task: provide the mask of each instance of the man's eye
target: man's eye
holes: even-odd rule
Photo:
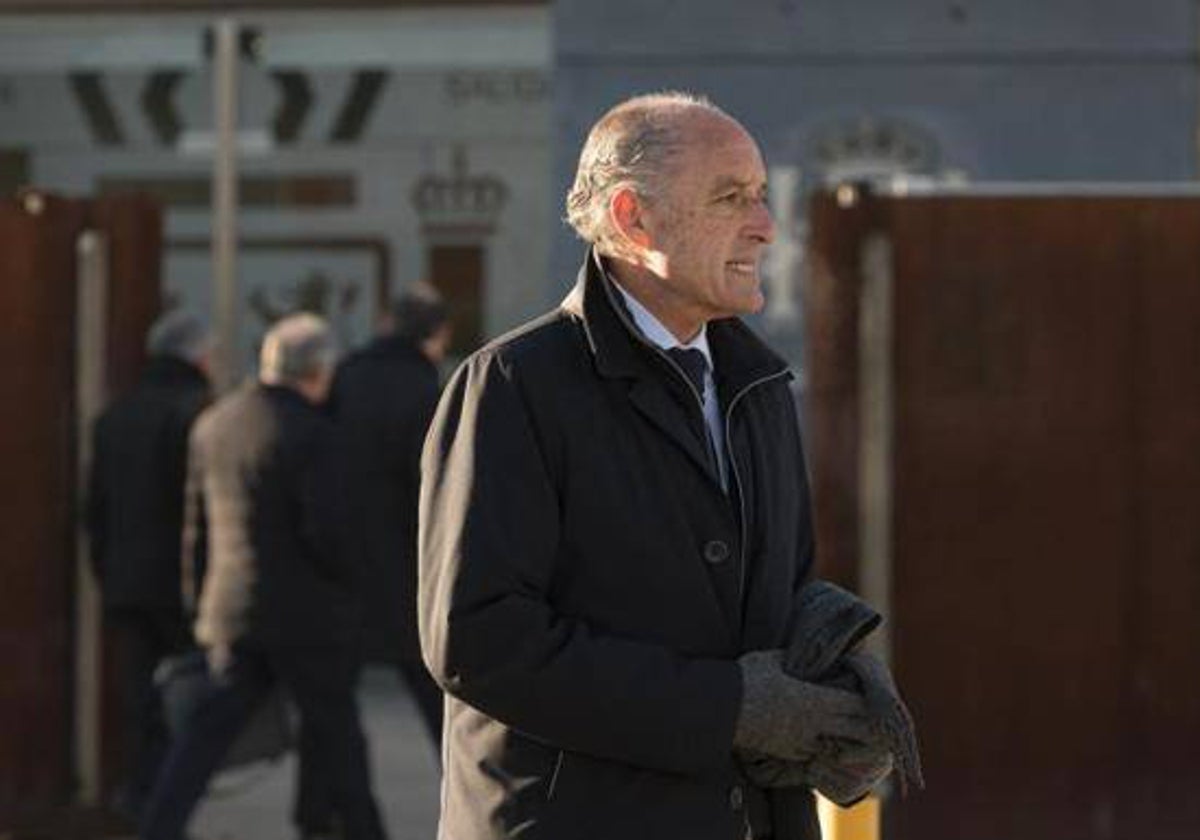
[[[739,199],[739,193],[733,192],[729,193],[723,194],[718,197],[718,202],[729,203],[736,203]]]

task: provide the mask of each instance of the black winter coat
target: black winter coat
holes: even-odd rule
[[[190,427],[210,397],[207,379],[200,369],[180,359],[162,356],[151,359],[136,387],[109,405],[93,426],[93,460],[90,473],[87,511],[92,561],[101,584],[105,606],[118,609],[151,609],[178,613],[180,609],[180,551],[187,444]]]
[[[224,397],[200,416],[191,435],[184,544],[185,560],[205,565],[195,628],[196,639],[205,646],[243,642],[260,647],[344,645],[352,641],[357,624],[349,578],[337,552],[338,493],[332,468],[333,425],[326,415],[291,388],[250,383]]]
[[[338,468],[343,471],[343,548],[360,581],[361,602],[364,612],[364,649],[368,662],[420,662],[416,612],[417,511],[419,491],[421,447],[439,395],[438,370],[410,339],[386,336],[348,357],[338,369],[330,401],[338,432]]]
[[[793,598],[811,568],[812,542],[807,480],[787,366],[738,320],[711,321],[708,333],[733,469],[733,492],[727,496],[708,465],[700,407],[677,368],[633,328],[594,258],[561,308],[477,352],[456,372],[440,403],[424,451],[420,539],[420,610],[422,643],[427,665],[448,694],[441,840],[524,838],[587,840],[742,840],[748,797],[731,748],[742,693],[737,657],[746,650],[784,647]]]

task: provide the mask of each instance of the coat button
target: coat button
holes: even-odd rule
[[[730,789],[729,796],[729,803],[731,810],[738,811],[742,809],[744,802],[744,796],[743,791],[740,785],[735,785]]]
[[[711,564],[719,564],[728,559],[730,553],[728,544],[720,540],[713,540],[706,543],[703,550],[704,557],[707,562]]]

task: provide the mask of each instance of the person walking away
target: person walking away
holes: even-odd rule
[[[153,675],[158,662],[186,646],[189,638],[182,611],[179,552],[182,525],[187,443],[192,423],[211,397],[208,373],[211,336],[202,321],[184,311],[171,311],[158,318],[146,336],[147,363],[135,387],[115,400],[98,418],[93,427],[93,459],[90,470],[87,512],[91,560],[100,585],[106,623],[116,636],[122,681],[119,694],[126,764],[113,801],[113,810],[135,821],[166,752],[168,733]]]
[[[339,430],[341,467],[345,470],[344,544],[363,581],[364,657],[367,663],[383,663],[397,668],[412,697],[435,747],[440,745],[443,697],[421,660],[417,626],[417,520],[421,449],[440,391],[438,365],[444,358],[452,335],[447,307],[432,288],[420,285],[395,301],[378,337],[340,363],[329,402]]]
[[[380,840],[385,835],[371,787],[366,742],[360,725],[355,686],[358,621],[351,577],[337,550],[337,493],[332,466],[333,425],[321,408],[332,379],[336,354],[329,326],[317,316],[302,314],[281,319],[263,338],[258,378],[216,402],[197,419],[190,442],[184,541],[184,562],[205,562],[194,634],[206,651],[212,685],[173,744],[142,816],[142,840],[179,840],[209,778],[248,717],[276,684],[283,685],[300,712],[301,757],[318,754],[328,765],[332,804],[343,840]]]

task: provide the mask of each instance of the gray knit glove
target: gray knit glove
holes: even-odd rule
[[[915,727],[911,714],[901,698],[890,671],[882,662],[862,651],[848,653],[843,661],[847,670],[854,675],[861,686],[864,701],[874,721],[877,742],[883,743],[893,758],[902,795],[906,795],[909,787],[924,788],[924,782]]]
[[[866,795],[893,770],[893,761],[890,751],[878,744],[866,745],[842,741],[840,750],[833,743],[819,755],[809,760],[792,761],[741,751],[742,767],[747,777],[759,788],[770,789],[802,787],[816,789],[828,799],[844,807],[853,804]]]
[[[782,650],[747,652],[739,660],[743,681],[743,695],[734,737],[734,746],[737,750],[791,760],[810,759],[822,752],[830,740],[870,743],[872,739],[871,721],[864,700],[856,693],[798,680],[784,673]]]
[[[842,807],[849,807],[863,798],[893,770],[893,760],[890,752],[875,745],[849,747],[834,761],[822,756],[809,764],[807,776],[808,785],[816,789],[826,798]]]

